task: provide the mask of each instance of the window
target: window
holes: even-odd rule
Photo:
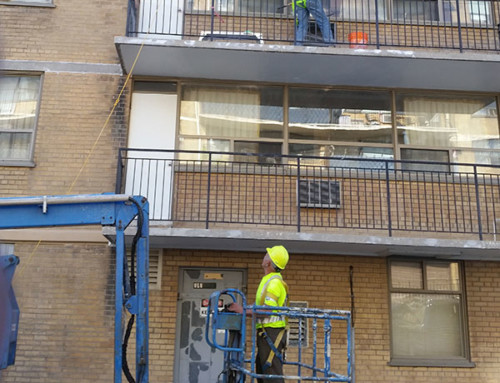
[[[51,5],[53,4],[53,0],[0,0],[0,4],[27,5]]]
[[[393,17],[398,20],[423,22],[428,21],[434,21],[439,20],[438,9],[438,0],[429,0],[425,1],[419,0],[393,0]]]
[[[4,163],[28,161],[32,159],[32,155],[36,128],[40,94],[40,85],[41,81],[40,76],[23,76],[7,75],[0,78],[0,162]]]
[[[451,147],[464,147],[487,148],[491,147],[491,140],[498,142],[500,138],[498,120],[492,111],[496,108],[495,97],[485,96],[422,95],[416,94],[400,94],[396,96],[398,140],[400,144],[420,146],[426,148],[433,147],[447,149]]]
[[[182,90],[181,110],[180,114],[179,149],[202,150],[210,150],[228,152],[281,153],[281,149],[283,137],[283,89],[278,87],[240,86],[214,85],[210,86],[186,85]]]
[[[389,263],[390,285],[391,332],[391,365],[437,366],[472,366],[469,361],[466,331],[466,323],[464,311],[465,299],[461,263],[455,262],[426,260],[422,261],[392,259]]]

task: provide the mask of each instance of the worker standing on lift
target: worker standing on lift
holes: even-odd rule
[[[286,343],[286,336],[287,318],[282,315],[266,315],[257,316],[257,344],[256,371],[258,374],[273,375],[283,375],[283,353]],[[285,247],[281,246],[275,246],[271,248],[266,248],[267,252],[262,261],[262,267],[264,271],[264,276],[261,281],[257,290],[255,302],[257,306],[266,306],[283,307],[287,305],[288,297],[288,287],[282,278],[281,271],[285,269],[289,259],[289,255]],[[243,310],[242,306],[237,303],[232,303],[229,307],[230,311],[236,312],[241,314]],[[284,383],[284,379],[258,379],[258,383]],[[247,310],[247,315],[252,316],[252,310]]]

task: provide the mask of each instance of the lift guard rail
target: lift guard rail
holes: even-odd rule
[[[351,312],[340,310],[326,310],[310,308],[286,307],[273,307],[273,310],[290,319],[297,319],[298,323],[299,341],[303,334],[305,321],[312,320],[312,345],[309,356],[310,362],[306,362],[303,347],[300,341],[296,350],[296,361],[283,360],[285,371],[284,376],[260,374],[256,372],[256,326],[257,315],[270,315],[269,306],[246,305],[245,295],[241,291],[234,289],[227,289],[215,292],[210,296],[206,324],[206,341],[212,347],[224,352],[224,360],[223,383],[243,383],[245,376],[249,376],[252,382],[258,378],[281,378],[300,381],[343,382],[354,383],[354,331]],[[345,322],[347,331],[346,337],[347,343],[345,373],[334,372],[331,358],[333,324],[337,321]],[[241,298],[244,313],[240,314],[224,311],[219,311],[219,304],[222,295],[227,295],[235,302]],[[245,358],[247,336],[245,316],[248,310],[252,310],[251,354],[250,359]],[[223,345],[217,342],[216,335],[219,330],[225,330]],[[297,369],[296,375],[287,375],[286,370],[287,365]],[[323,322],[322,330],[323,335],[322,339],[318,339],[319,321]],[[251,368],[246,368],[244,364],[249,364]],[[340,362],[334,365],[339,368]],[[233,380],[227,378],[231,376]]]

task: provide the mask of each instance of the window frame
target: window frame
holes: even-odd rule
[[[460,261],[441,259],[393,256],[388,258],[387,262],[388,278],[388,296],[389,318],[390,350],[390,357],[389,366],[433,367],[456,367],[471,368],[476,366],[471,360],[467,308],[466,285],[465,276],[464,263]],[[463,356],[457,357],[453,356],[446,358],[420,357],[410,357],[394,355],[393,322],[393,316],[391,300],[393,293],[416,294],[460,295],[460,316],[462,340],[462,348]],[[460,286],[459,290],[455,291],[449,290],[432,290],[427,287],[426,265],[440,263],[457,263],[459,271],[458,271]],[[422,275],[422,289],[410,288],[393,288],[391,267],[394,262],[409,262],[413,263],[417,262],[420,264]]]
[[[30,132],[31,136],[29,152],[29,158],[25,159],[0,159],[0,166],[35,167],[34,159],[34,155],[36,139],[37,132],[42,98],[42,92],[44,80],[44,74],[39,72],[4,72],[2,76],[9,77],[40,77],[39,86],[37,98],[37,102],[36,113],[34,121],[33,128]],[[0,130],[0,134],[2,132],[12,132],[12,130]],[[22,132],[28,133],[28,131],[24,131]]]
[[[44,2],[35,0],[31,0],[27,2],[16,0],[8,1],[10,0],[0,0],[0,5],[24,6],[29,7],[38,7],[51,8],[55,8],[54,0],[50,0],[49,2]]]

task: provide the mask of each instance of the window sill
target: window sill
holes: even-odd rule
[[[0,5],[22,6],[29,7],[51,8],[55,8],[57,7],[53,4],[41,3],[34,2],[28,3],[24,2],[8,1],[2,1],[0,0]]]
[[[445,367],[468,368],[474,368],[476,367],[475,363],[465,359],[415,359],[393,358],[389,363],[388,361],[388,366],[397,367]]]
[[[32,168],[36,166],[34,162],[29,160],[0,160],[0,167],[23,167]]]

